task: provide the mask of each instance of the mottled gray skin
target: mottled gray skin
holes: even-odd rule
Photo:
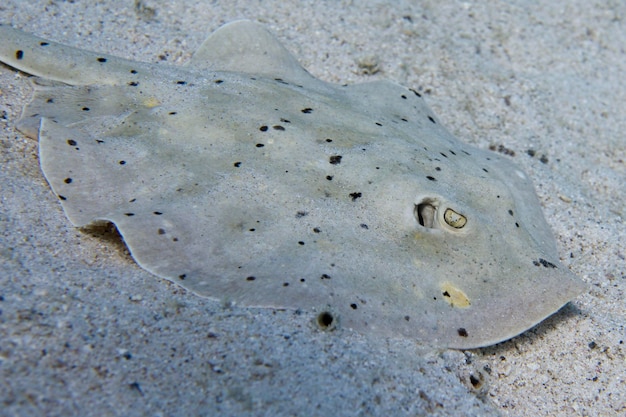
[[[312,78],[269,32],[253,22],[242,21],[228,24],[209,37],[185,67],[135,62],[56,44],[5,26],[0,26],[0,61],[36,77],[34,99],[25,109],[17,129],[39,140],[42,170],[71,222],[78,227],[106,220],[115,223],[136,261],[145,269],[204,296],[242,305],[301,309],[325,327],[343,326],[377,336],[406,336],[426,346],[468,348],[490,345],[515,336],[547,317],[586,288],[559,262],[555,244],[528,177],[503,157],[464,145],[443,128],[418,93],[387,81],[340,87]]]

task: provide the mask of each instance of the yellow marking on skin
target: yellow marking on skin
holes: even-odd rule
[[[445,300],[453,307],[466,308],[471,305],[470,301],[467,295],[462,290],[451,283],[446,281],[441,286],[441,290],[443,294]]]
[[[143,105],[147,107],[148,108],[152,108],[157,106],[161,104],[161,103],[156,97],[152,96],[147,98],[143,101]]]

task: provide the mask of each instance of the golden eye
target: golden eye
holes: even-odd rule
[[[447,224],[452,227],[457,229],[461,229],[466,225],[467,221],[466,217],[460,214],[449,208],[444,212],[444,219]]]

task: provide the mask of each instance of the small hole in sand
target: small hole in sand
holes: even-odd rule
[[[334,317],[332,313],[327,311],[325,311],[320,313],[317,317],[317,323],[319,327],[323,330],[330,330],[335,326],[333,326],[335,321]]]

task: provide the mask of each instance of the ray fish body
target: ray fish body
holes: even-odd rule
[[[114,222],[138,265],[156,275],[177,283],[200,295],[247,306],[301,309],[312,315],[322,327],[342,326],[373,335],[409,337],[426,346],[468,348],[488,345],[513,337],[546,318],[586,288],[559,260],[555,244],[528,176],[504,157],[463,144],[444,129],[418,92],[384,81],[345,86],[326,83],[311,76],[269,32],[256,23],[238,20],[211,34],[185,66],[142,63],[65,46],[0,25],[0,61],[33,76],[34,95],[16,126],[23,134],[38,139],[41,169],[72,224],[81,227],[100,221]]]

